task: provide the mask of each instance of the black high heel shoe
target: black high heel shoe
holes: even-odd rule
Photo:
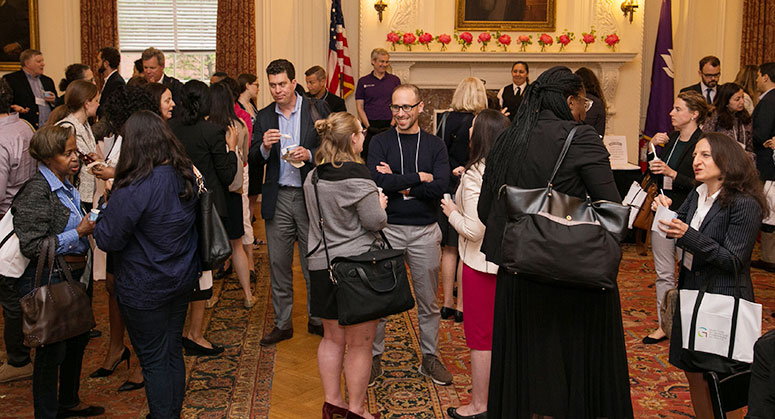
[[[137,383],[127,380],[116,390],[119,392],[123,392],[136,390],[140,389],[144,387],[144,381]]]
[[[186,356],[214,356],[219,354],[224,351],[224,347],[212,344],[212,348],[207,348],[198,344],[191,340],[186,337],[182,337],[182,347],[184,348],[184,352]]]
[[[463,312],[455,310],[455,311],[454,315],[455,323],[462,323],[463,321]]]
[[[440,311],[441,318],[446,320],[447,319],[454,317],[457,311],[456,309],[445,307],[443,306]]]
[[[110,376],[114,372],[117,367],[122,361],[126,361],[128,370],[130,363],[130,350],[125,346],[120,358],[114,363],[111,369],[100,368],[90,374],[90,378],[98,378]]]

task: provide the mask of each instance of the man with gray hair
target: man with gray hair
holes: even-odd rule
[[[43,74],[45,66],[43,55],[39,50],[27,49],[22,52],[20,56],[21,70],[4,75],[4,78],[13,91],[13,101],[11,108],[36,128],[44,125],[54,107],[57,95],[53,80]]]
[[[173,118],[178,117],[183,108],[179,105],[182,103],[182,90],[183,84],[176,78],[168,76],[164,73],[165,63],[165,56],[162,51],[153,47],[150,47],[142,52],[141,57],[143,68],[143,74],[147,81],[151,83],[160,83],[169,88],[174,102],[178,105],[173,108]]]
[[[397,76],[388,73],[390,56],[384,48],[374,48],[371,53],[371,63],[373,67],[373,71],[357,80],[355,94],[357,114],[367,132],[363,147],[362,158],[367,159],[369,146],[372,137],[390,128],[392,117],[389,107],[393,90],[402,83]]]

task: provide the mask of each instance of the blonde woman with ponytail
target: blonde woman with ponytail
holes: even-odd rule
[[[325,224],[326,242],[330,258],[356,255],[368,251],[378,232],[387,225],[387,197],[380,192],[360,157],[363,146],[365,131],[359,121],[350,113],[338,112],[314,123],[321,140],[320,146],[314,157],[317,167],[308,175],[304,184],[305,201],[310,220],[318,220],[321,216],[318,210],[317,197]],[[336,417],[361,418],[380,418],[379,413],[369,414],[364,403],[372,362],[371,350],[378,320],[347,326],[340,326],[338,322],[336,293],[327,271],[327,263],[319,223],[310,222],[308,244],[311,253],[307,257],[310,275],[311,315],[322,319],[324,334],[318,349],[318,365],[325,396],[322,414],[323,419]],[[340,379],[343,368],[349,399],[347,404],[342,396]],[[318,197],[311,180],[316,176],[319,180],[317,185]]]

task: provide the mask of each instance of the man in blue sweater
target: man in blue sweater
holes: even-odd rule
[[[441,232],[437,224],[437,212],[440,201],[448,185],[450,171],[446,147],[441,139],[420,129],[418,119],[424,107],[418,87],[405,83],[394,90],[390,107],[395,123],[394,127],[374,137],[369,148],[367,164],[375,181],[388,197],[387,213],[388,225],[384,231],[393,248],[405,248],[417,303],[421,347],[423,358],[418,372],[431,378],[435,384],[448,385],[452,383],[452,376],[439,358],[437,348],[438,344],[440,315],[437,298]],[[385,319],[381,319],[374,342],[372,371],[369,385],[373,385],[382,373],[380,359],[384,349]]]

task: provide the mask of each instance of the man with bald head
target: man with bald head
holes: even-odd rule
[[[438,206],[448,186],[450,171],[446,147],[442,139],[420,129],[418,119],[424,108],[419,89],[410,83],[397,86],[392,94],[389,110],[395,122],[395,126],[373,137],[368,153],[367,165],[376,183],[388,197],[387,209],[388,225],[383,231],[393,247],[406,250],[406,259],[409,266],[417,303],[422,361],[418,369],[420,373],[429,377],[438,385],[450,385],[453,377],[438,356],[440,312],[437,301],[441,232],[437,223]],[[381,355],[384,351],[385,323],[383,318],[378,326],[372,350],[373,358],[370,385],[375,384],[378,377],[382,375]]]

